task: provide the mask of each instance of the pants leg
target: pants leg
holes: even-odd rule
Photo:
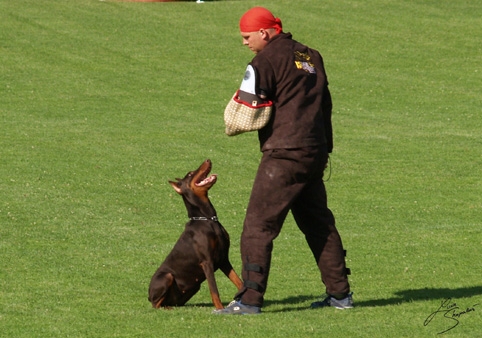
[[[244,288],[234,297],[249,305],[262,306],[267,286],[273,245],[273,241],[279,234],[286,216],[292,205],[307,183],[313,171],[319,167],[323,169],[324,163],[320,165],[319,153],[318,149],[307,149],[291,150],[279,149],[271,151],[264,152],[258,170],[253,186],[241,237],[242,275],[244,282]]]
[[[335,226],[335,219],[327,204],[326,190],[324,184],[322,171],[314,173],[311,178],[293,204],[291,210],[297,224],[300,229],[304,234],[307,242],[313,254],[321,273],[322,280],[326,287],[326,292],[331,295],[337,297],[344,297],[350,290],[347,275],[348,270],[346,269],[343,245],[339,234]]]

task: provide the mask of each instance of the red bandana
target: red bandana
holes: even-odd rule
[[[271,12],[265,8],[261,7],[254,7],[249,10],[241,17],[240,22],[240,32],[254,32],[262,29],[275,28],[278,34],[282,32],[282,23],[279,18],[275,18]]]

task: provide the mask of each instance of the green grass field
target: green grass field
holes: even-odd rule
[[[136,3],[90,0],[0,0],[0,337],[433,337],[459,323],[443,336],[472,338],[481,334],[482,312],[482,182],[481,178],[482,156],[482,4],[478,1],[446,0],[380,0],[218,1],[170,3]],[[332,309],[312,310],[308,306],[324,292],[314,260],[290,215],[276,243],[264,315],[238,317],[214,316],[207,284],[186,306],[169,311],[152,309],[147,299],[148,281],[180,235],[187,219],[183,203],[167,182],[195,168],[209,157],[219,178],[209,195],[232,239],[231,261],[240,272],[239,241],[245,209],[260,155],[255,132],[230,138],[224,135],[223,108],[240,83],[246,66],[253,56],[241,43],[237,23],[244,11],[257,4],[270,8],[297,40],[318,49],[324,56],[334,103],[335,150],[331,157],[332,173],[326,189],[347,251],[356,308],[345,311]],[[220,272],[216,273],[223,303],[227,304],[237,290]],[[443,311],[426,320],[444,304]]]

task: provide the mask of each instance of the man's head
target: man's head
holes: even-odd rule
[[[243,39],[243,44],[248,46],[254,53],[260,52],[266,45],[270,39],[272,37],[282,32],[282,24],[280,18],[275,18],[271,12],[265,8],[261,7],[254,7],[247,11],[241,18],[239,23],[241,35]]]

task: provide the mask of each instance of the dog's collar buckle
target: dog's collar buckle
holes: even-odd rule
[[[209,220],[213,221],[218,222],[218,220],[217,216],[213,216],[209,218],[205,217],[191,217],[188,219],[193,220],[202,220],[206,221]]]

